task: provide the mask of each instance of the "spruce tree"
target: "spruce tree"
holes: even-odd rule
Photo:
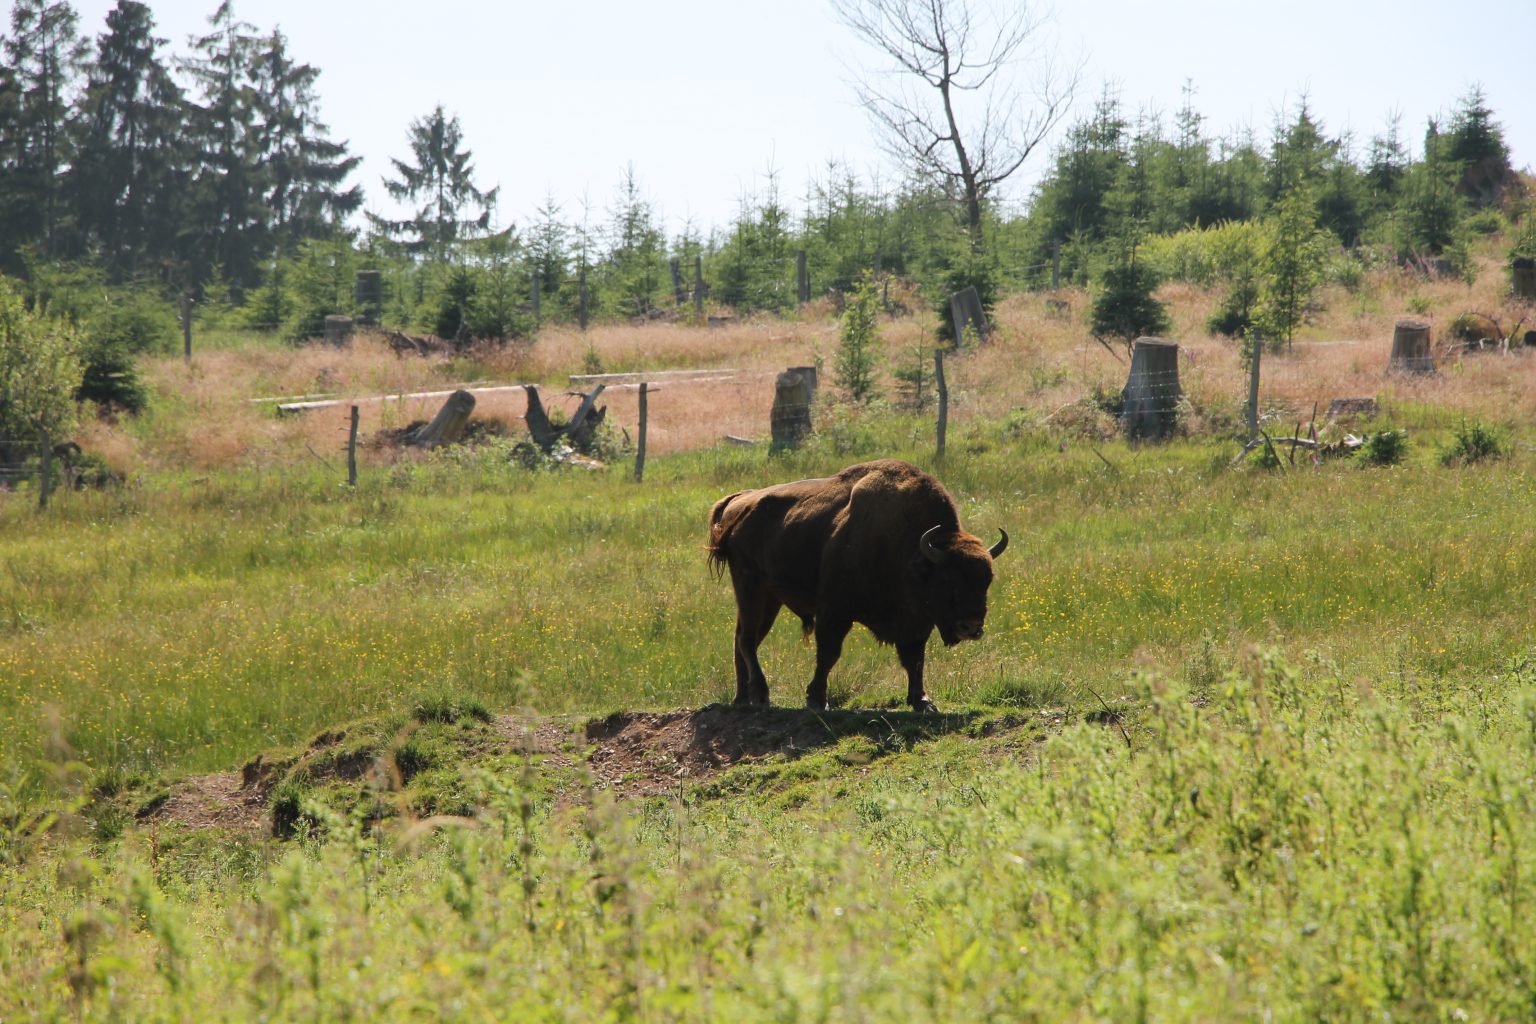
[[[1283,342],[1289,349],[1296,329],[1303,322],[1307,306],[1322,277],[1323,262],[1322,241],[1318,234],[1315,195],[1304,181],[1297,181],[1284,194],[1276,206],[1270,229],[1267,248],[1261,262],[1264,283],[1258,318],[1273,348]]]
[[[620,309],[632,316],[644,315],[650,310],[666,276],[664,235],[656,225],[654,209],[642,192],[633,165],[628,165],[617,193],[615,206],[611,210],[604,283],[616,299]]]
[[[182,60],[181,67],[198,88],[199,101],[191,107],[188,136],[202,156],[193,183],[191,199],[190,252],[198,267],[221,267],[238,298],[243,289],[254,286],[259,281],[261,260],[271,251],[268,235],[270,216],[264,204],[259,159],[258,110],[251,82],[251,67],[259,41],[253,26],[236,18],[231,0],[224,0],[209,19],[211,32],[192,41],[193,55]]]
[[[15,0],[11,12],[10,33],[0,44],[0,61],[3,71],[0,130],[0,236],[9,242],[0,254],[0,269],[18,270],[21,264],[15,250],[22,244],[35,244],[44,258],[53,255],[67,207],[62,200],[64,175],[73,158],[69,128],[74,91],[89,46],[77,33],[78,17],[69,2],[48,3],[43,0]]]
[[[408,132],[411,155],[410,160],[391,159],[399,179],[384,179],[385,190],[394,198],[416,207],[406,219],[392,220],[369,213],[369,220],[384,233],[402,239],[407,251],[437,260],[443,259],[454,242],[488,229],[498,189],[483,191],[475,185],[471,150],[463,147],[463,133],[457,116],[449,117],[440,104],[429,114],[412,122]],[[477,207],[479,215],[462,216]]]
[[[82,135],[78,158],[69,176],[69,197],[76,216],[83,246],[98,257],[111,275],[122,280],[154,266],[165,273],[174,262],[177,235],[184,216],[183,197],[191,159],[183,139],[183,96],[156,52],[166,41],[153,35],[154,19],[147,6],[134,0],[121,0],[107,16],[107,32],[98,38],[95,57],[90,65],[81,119]]]
[[[320,115],[314,85],[321,72],[307,64],[296,63],[288,53],[287,40],[280,31],[274,31],[262,41],[252,63],[252,82],[259,122],[260,183],[277,250],[288,253],[294,252],[302,240],[328,238],[342,221],[362,204],[361,186],[345,187],[345,179],[356,169],[362,158],[347,155],[346,143],[332,141]]]
[[[1456,185],[1457,194],[1468,199],[1476,206],[1493,206],[1501,201],[1505,190],[1517,179],[1510,162],[1510,153],[1500,125],[1495,120],[1480,86],[1475,86],[1461,101],[1451,120],[1444,138],[1443,157],[1458,166],[1461,172]]]

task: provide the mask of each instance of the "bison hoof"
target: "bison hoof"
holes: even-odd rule
[[[940,709],[929,699],[925,697],[912,705],[913,710],[918,713],[931,714],[938,714]]]
[[[817,699],[807,698],[806,707],[810,710],[823,712],[828,710],[828,705],[825,699]]]

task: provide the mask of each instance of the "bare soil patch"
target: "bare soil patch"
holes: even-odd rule
[[[620,713],[587,723],[584,736],[594,746],[588,761],[601,783],[622,792],[653,793],[675,788],[682,783],[699,781],[742,761],[781,755],[792,758],[837,740],[840,736],[810,714],[794,712],[775,714],[771,710],[754,712],[719,706],[710,706],[698,710],[655,713]]]
[[[266,790],[246,784],[241,773],[230,772],[194,777],[172,785],[168,796],[147,806],[138,816],[141,823],[173,822],[191,828],[217,828],[237,832],[260,833],[269,831],[271,826]]]

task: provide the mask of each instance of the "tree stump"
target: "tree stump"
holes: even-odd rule
[[[462,434],[476,403],[474,396],[466,390],[460,389],[452,393],[434,418],[425,426],[417,430],[408,441],[409,445],[431,449],[456,441]]]
[[[569,423],[555,428],[545,411],[536,386],[528,384],[525,388],[528,404],[525,421],[536,445],[546,454],[551,454],[562,441],[579,451],[589,452],[594,444],[596,430],[605,420],[607,407],[595,408],[595,402],[607,385],[599,384],[593,391],[583,396],[583,403]]]
[[[381,316],[383,303],[383,287],[381,270],[360,270],[355,273],[354,292],[354,301],[361,314],[361,322],[370,325],[376,324]]]
[[[1536,301],[1536,261],[1528,257],[1515,258],[1512,264],[1512,292],[1518,298],[1530,301]]]
[[[1423,373],[1433,373],[1435,368],[1430,342],[1430,324],[1424,321],[1405,319],[1396,322],[1388,372]]]
[[[525,422],[536,445],[546,453],[552,451],[560,436],[560,432],[554,428],[544,408],[535,385],[529,384],[525,389],[527,400],[527,408]]]
[[[984,310],[978,292],[974,286],[969,286],[951,295],[949,301],[953,328],[957,347],[965,340],[967,328],[969,328],[978,342],[985,341],[989,330]]]
[[[335,347],[343,347],[349,344],[352,338],[354,322],[350,317],[338,315],[326,315],[324,322],[324,338],[326,343]]]
[[[803,440],[812,430],[811,407],[816,387],[816,375],[814,367],[793,367],[779,374],[776,380],[774,400],[771,413],[772,449],[777,450],[798,448]]]
[[[599,384],[592,391],[584,396],[582,404],[565,429],[565,436],[573,448],[584,453],[590,453],[594,445],[596,431],[606,418],[606,407],[595,408],[596,401],[607,385]]]
[[[1127,382],[1122,392],[1121,426],[1129,438],[1163,438],[1171,435],[1175,429],[1177,405],[1182,395],[1178,374],[1178,344],[1164,339],[1143,336],[1134,342],[1132,361]]]

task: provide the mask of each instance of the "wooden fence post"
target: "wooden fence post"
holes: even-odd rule
[[[704,314],[704,281],[702,271],[702,254],[696,254],[694,272],[694,305],[696,315],[701,322]]]
[[[1054,240],[1052,244],[1052,278],[1051,287],[1053,291],[1059,289],[1060,279],[1061,244],[1059,240]]]
[[[1249,335],[1251,341],[1249,394],[1248,395],[1248,414],[1249,442],[1255,441],[1258,436],[1258,396],[1260,380],[1260,370],[1263,339],[1261,330],[1253,329]]]
[[[39,510],[46,510],[48,506],[52,487],[52,439],[45,435],[42,440],[42,447],[40,455],[40,463]]]
[[[357,469],[356,450],[359,422],[359,406],[351,405],[349,435],[347,453],[348,481],[349,486],[356,486],[357,480]]]
[[[810,281],[808,269],[808,255],[806,249],[798,249],[796,255],[796,266],[797,300],[801,305],[810,302]]]
[[[184,294],[181,299],[180,310],[181,322],[184,344],[184,362],[190,364],[192,353],[192,329],[191,322],[192,296]]]
[[[646,381],[639,384],[638,403],[638,425],[637,448],[634,473],[636,483],[642,482],[646,456],[648,411],[648,395],[649,385]]]
[[[944,353],[942,349],[935,349],[935,382],[938,400],[936,457],[941,460],[945,454],[947,426],[948,398],[947,387],[944,371]]]
[[[683,282],[681,262],[681,258],[674,256],[669,261],[669,270],[674,296],[674,305],[680,309],[686,303],[687,293]]]
[[[581,330],[586,332],[588,325],[588,296],[586,270],[584,266],[579,272],[578,284],[579,288],[578,322]]]
[[[540,276],[536,271],[531,277],[531,309],[535,330],[541,326],[541,287]]]

